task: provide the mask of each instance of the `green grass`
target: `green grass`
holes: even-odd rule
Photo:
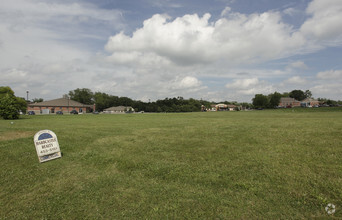
[[[212,112],[202,113],[99,115],[25,116],[13,124],[5,120],[0,120],[0,219],[282,219],[325,218],[329,216],[324,209],[330,202],[336,206],[336,211],[333,217],[342,218],[342,114],[341,108],[330,109],[291,109],[244,112]],[[44,129],[50,129],[57,134],[63,158],[39,164],[33,141],[34,133]]]

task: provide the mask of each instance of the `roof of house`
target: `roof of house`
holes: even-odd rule
[[[213,105],[212,106],[212,107],[227,108],[235,108],[236,106],[237,105],[229,104],[225,104],[219,103],[221,104]]]
[[[280,99],[280,103],[287,102],[300,102],[296,100],[296,99],[289,97],[283,97]]]
[[[307,98],[302,101],[303,102],[317,102],[319,101],[312,98]]]
[[[51,101],[46,101],[35,103],[29,104],[29,106],[34,107],[36,106],[41,107],[46,107],[44,106],[53,107],[87,107],[91,107],[94,105],[87,105],[70,99],[64,98],[58,98],[60,99],[49,100]]]
[[[129,106],[114,106],[116,107],[112,107],[105,109],[103,110],[105,111],[126,111],[128,109],[133,108]]]

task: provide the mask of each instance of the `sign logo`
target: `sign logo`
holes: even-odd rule
[[[330,215],[335,213],[335,205],[330,203],[325,207],[326,212]]]
[[[49,130],[42,130],[38,132],[37,132],[34,137],[34,142],[39,160],[41,162],[43,162],[62,157],[61,156],[61,154],[56,134],[53,132]]]

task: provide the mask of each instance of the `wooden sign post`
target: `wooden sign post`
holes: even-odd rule
[[[39,160],[41,163],[44,162],[61,157],[61,154],[56,134],[53,132],[49,130],[42,130],[38,132],[37,132],[34,137],[34,142]]]

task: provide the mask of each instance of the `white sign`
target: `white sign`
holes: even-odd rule
[[[34,137],[34,142],[39,160],[41,162],[43,162],[62,157],[61,156],[61,154],[56,134],[53,132],[49,130],[42,130],[38,132],[37,132]]]

